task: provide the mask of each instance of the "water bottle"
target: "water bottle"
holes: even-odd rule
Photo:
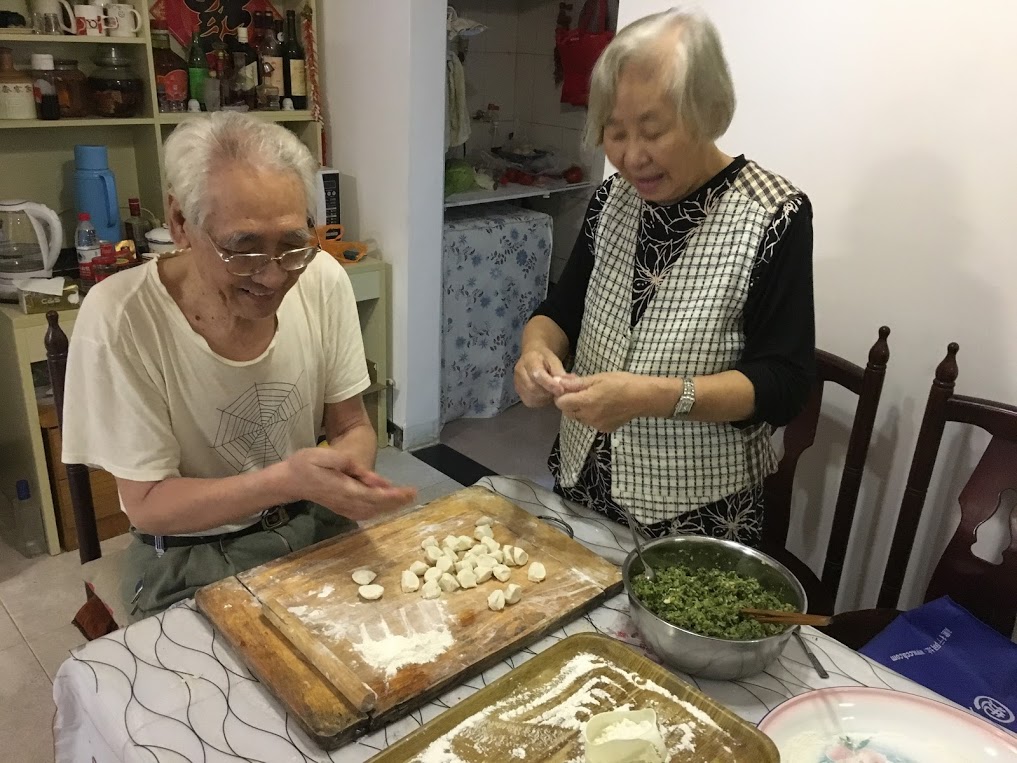
[[[78,223],[75,234],[75,245],[79,267],[89,263],[100,254],[100,247],[98,235],[88,212],[80,212],[78,216]]]

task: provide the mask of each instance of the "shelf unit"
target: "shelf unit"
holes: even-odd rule
[[[490,191],[481,189],[448,195],[445,200],[444,207],[449,208],[538,197],[543,198],[548,198],[553,194],[587,189],[595,187],[595,182],[582,182],[554,187],[538,187],[512,183],[503,185]]]
[[[126,217],[128,197],[140,197],[143,206],[161,220],[166,218],[165,198],[166,190],[162,169],[164,143],[175,127],[193,115],[158,112],[149,20],[149,0],[127,0],[142,14],[143,26],[136,37],[121,37],[25,34],[0,31],[0,45],[13,48],[16,67],[26,68],[32,52],[52,52],[56,58],[78,59],[80,69],[87,74],[94,68],[92,60],[100,48],[111,45],[127,45],[136,71],[145,83],[143,111],[139,116],[125,119],[99,118],[53,120],[1,120],[0,160],[5,168],[0,174],[0,199],[23,198],[42,203],[57,211],[64,225],[65,244],[71,244],[76,218],[73,199],[73,149],[76,144],[104,144],[110,147],[110,167],[116,177],[120,206]],[[296,134],[316,158],[321,161],[321,128],[308,110],[249,112],[257,117],[282,124]],[[281,12],[302,7],[305,0],[282,0],[273,4]],[[320,12],[318,2],[312,2],[316,15]]]

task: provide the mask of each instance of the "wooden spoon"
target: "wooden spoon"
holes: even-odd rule
[[[741,612],[744,616],[753,618],[762,623],[789,625],[824,626],[829,625],[833,618],[829,616],[814,614],[776,610],[742,609]]]

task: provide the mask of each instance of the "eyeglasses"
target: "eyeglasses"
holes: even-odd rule
[[[276,255],[272,255],[265,253],[239,253],[224,251],[214,240],[208,232],[204,231],[213,248],[226,265],[227,270],[230,274],[243,277],[253,276],[262,271],[272,262],[277,262],[284,271],[291,272],[302,270],[311,262],[318,250],[317,243],[309,246],[301,247],[286,251]]]

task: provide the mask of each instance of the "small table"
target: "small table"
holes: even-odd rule
[[[57,761],[162,761],[177,763],[181,760],[215,763],[251,759],[272,763],[363,762],[447,709],[561,639],[575,633],[595,631],[643,648],[628,614],[627,596],[621,595],[387,727],[328,754],[315,746],[218,636],[191,601],[183,602],[162,613],[80,647],[61,667],[53,684],[57,711],[54,727]],[[681,677],[753,724],[789,697],[830,686],[873,686],[939,699],[934,693],[873,662],[815,630],[806,628],[802,635],[831,675],[827,680],[820,679],[795,640],[790,640],[783,654],[767,671],[740,681],[714,681]],[[479,481],[534,513],[568,523],[578,538],[610,558],[625,554],[624,529],[567,502],[530,482],[494,477]]]

